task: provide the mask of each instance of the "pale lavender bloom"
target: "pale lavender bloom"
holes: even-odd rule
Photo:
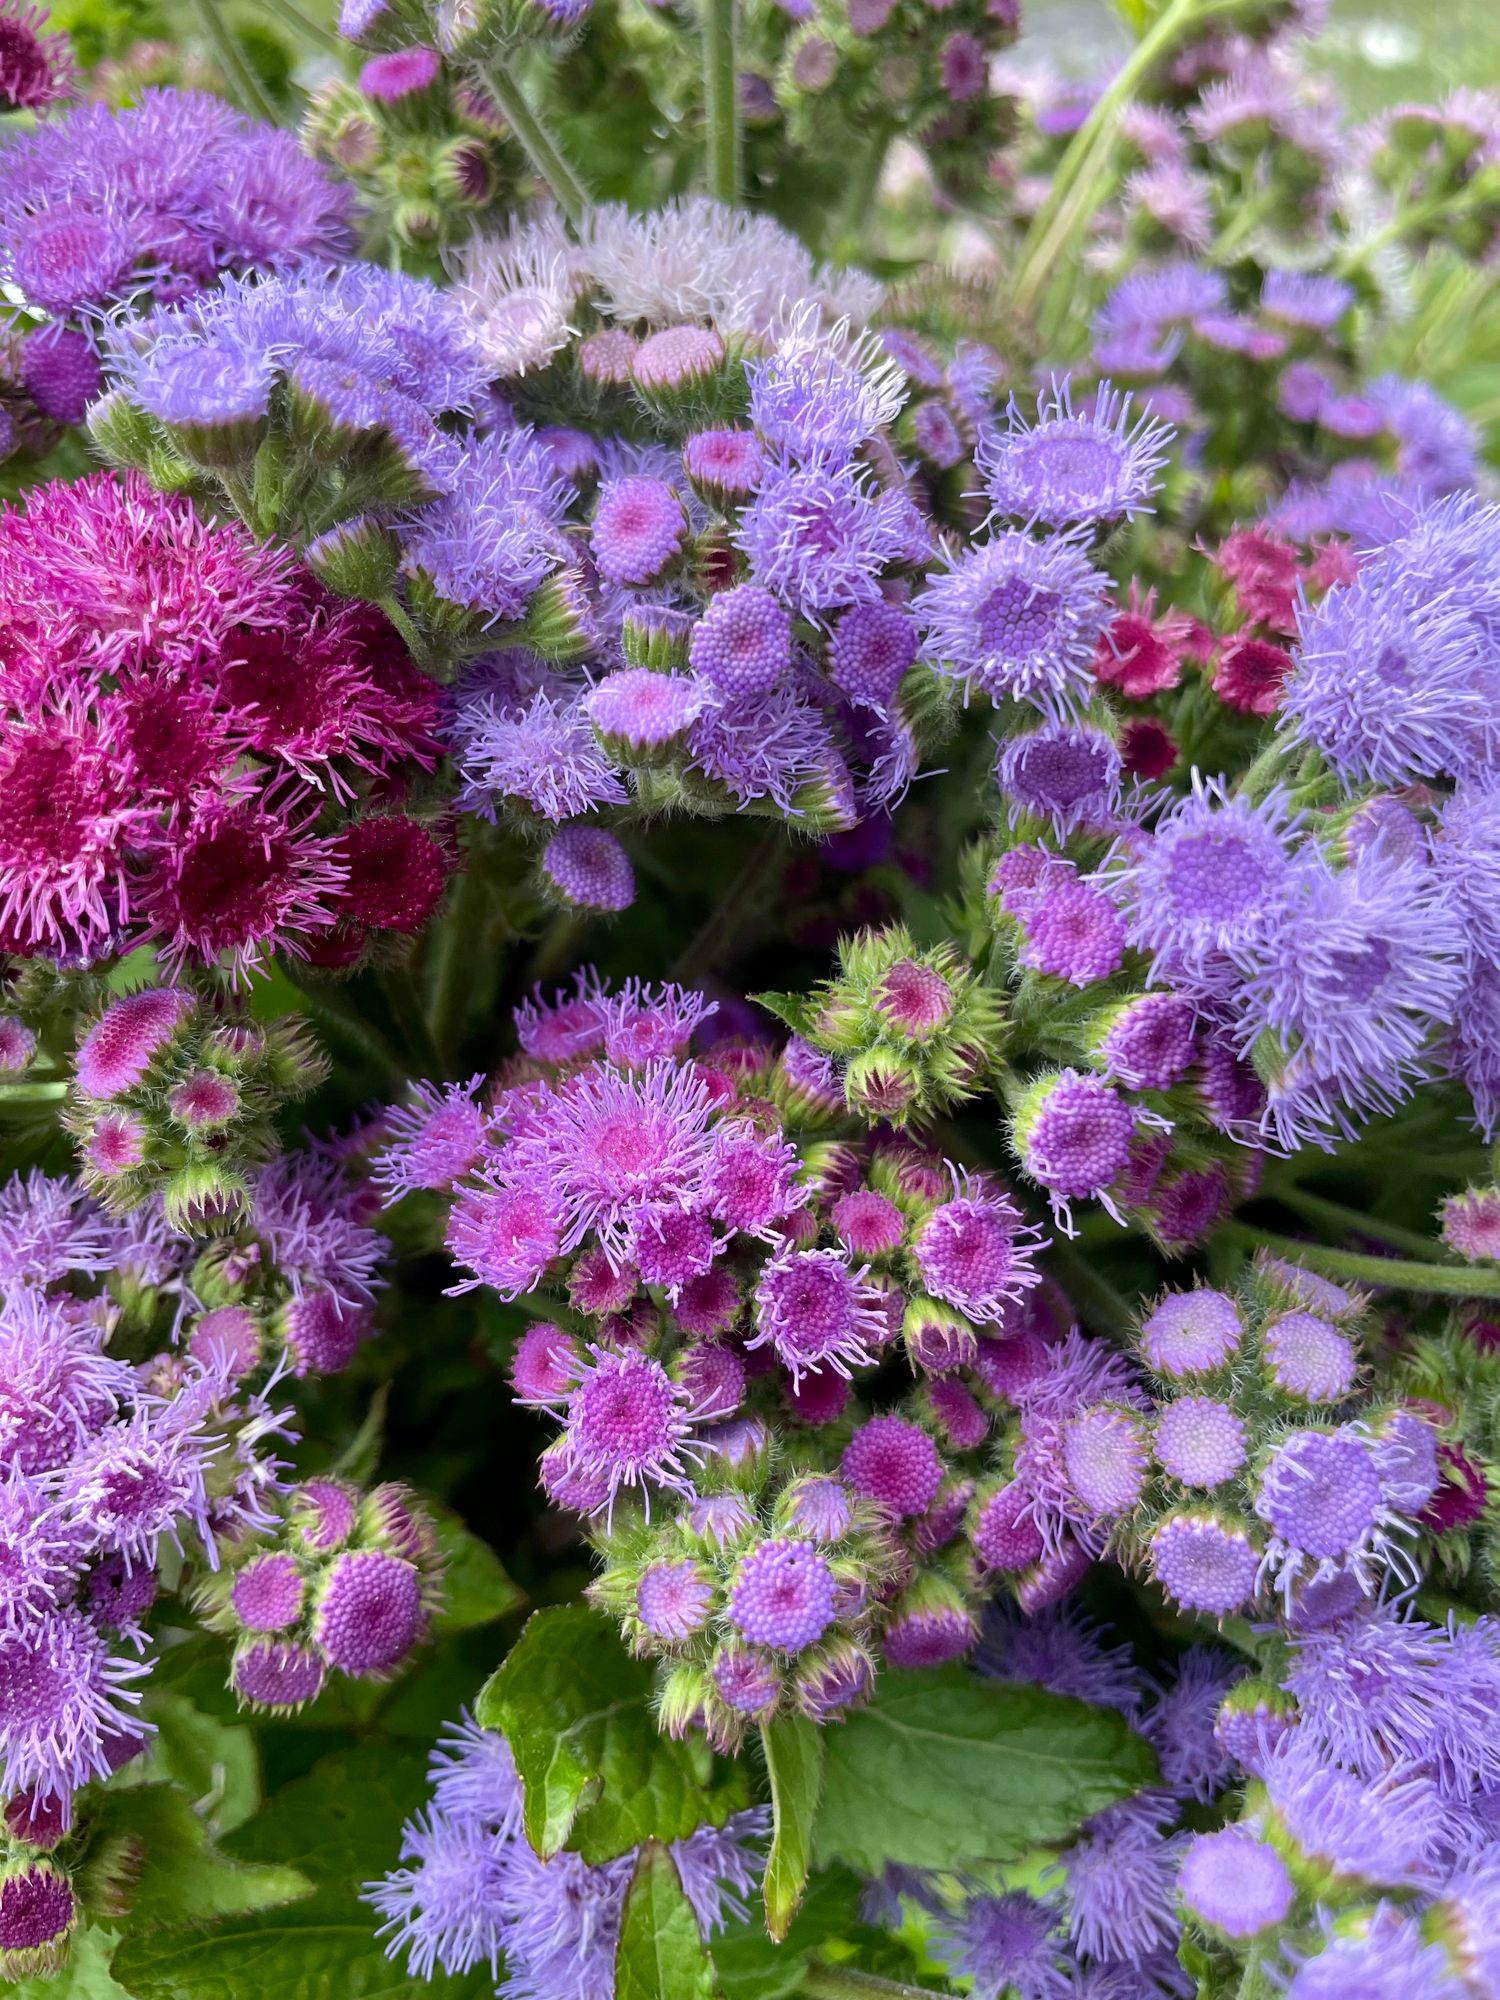
[[[840,609],[879,600],[878,578],[888,566],[903,559],[909,549],[910,528],[904,496],[881,489],[864,472],[852,466],[814,462],[799,466],[769,461],[756,496],[742,513],[734,538],[750,563],[753,577],[796,613],[817,620]]]
[[[973,1894],[958,1914],[944,1921],[934,1939],[935,1955],[951,1975],[970,1979],[974,2000],[998,2000],[1013,1989],[1019,2000],[1068,2000],[1072,1992],[1058,1910],[1018,1890],[1001,1895]]]
[[[464,702],[454,715],[449,731],[460,780],[459,805],[493,821],[498,803],[513,798],[546,820],[559,822],[598,806],[626,804],[629,795],[618,773],[600,747],[582,698],[561,680],[554,689],[540,688],[521,706],[497,696],[478,695]]]
[[[963,686],[966,697],[978,690],[993,701],[1022,700],[1061,720],[1083,705],[1093,688],[1092,658],[1108,620],[1104,579],[1076,541],[1060,535],[1041,542],[1020,531],[1006,531],[951,558],[949,570],[930,579],[912,606],[923,628],[925,651],[939,673]]]
[[[440,598],[475,613],[487,624],[520,620],[536,588],[561,563],[568,548],[559,530],[568,495],[546,451],[529,430],[521,429],[469,439],[443,495],[418,513],[404,535],[403,567],[423,578]]]
[[[1134,409],[1132,398],[1104,382],[1092,393],[1086,410],[1074,409],[1070,380],[1056,377],[1040,399],[1035,421],[1027,422],[1013,398],[1007,408],[1005,429],[982,429],[976,447],[975,458],[996,515],[1060,528],[1128,518],[1146,509],[1157,486],[1172,428]]]

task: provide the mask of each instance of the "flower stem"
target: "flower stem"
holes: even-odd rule
[[[1235,0],[1172,0],[1136,46],[1071,141],[1053,177],[1051,191],[1033,219],[1011,275],[1011,307],[1025,317],[1033,313],[1050,281],[1059,274],[1071,279],[1076,267],[1072,252],[1098,202],[1103,185],[1110,178],[1118,117],[1160,59],[1182,35],[1232,7]]]
[[[1307,1221],[1386,1243],[1391,1247],[1418,1258],[1446,1264],[1448,1259],[1442,1246],[1431,1238],[1297,1187],[1275,1188],[1273,1198],[1283,1206],[1291,1209]]]
[[[435,1079],[442,1073],[442,1067],[410,969],[406,964],[388,968],[380,974],[379,983],[389,1005],[399,1033],[406,1045],[407,1067]]]
[[[799,1992],[810,2000],[943,2000],[943,1996],[932,1989],[865,1973],[850,1967],[815,1963],[806,1969]]]
[[[473,989],[474,953],[480,941],[488,897],[488,884],[472,844],[450,906],[437,932],[433,952],[433,978],[431,1011],[432,1033],[445,1074],[451,1069],[459,1052]]]
[[[702,44],[707,145],[706,174],[708,193],[731,206],[739,200],[741,140],[736,67],[736,0],[702,0]]]
[[[1235,1220],[1221,1225],[1220,1238],[1250,1250],[1261,1249],[1335,1279],[1434,1296],[1464,1298],[1500,1298],[1500,1264],[1492,1267],[1443,1266],[1334,1249],[1323,1245],[1282,1237]]]
[[[263,0],[263,4],[293,32],[326,51],[344,57],[350,52],[350,45],[341,37],[307,13],[293,0]]]
[[[590,198],[543,121],[501,59],[496,60],[480,67],[478,73],[537,174],[545,182],[570,223],[577,227]]]
[[[276,110],[220,12],[219,0],[195,0],[195,10],[206,39],[233,95],[239,102],[241,108],[251,116],[271,124],[279,123]]]

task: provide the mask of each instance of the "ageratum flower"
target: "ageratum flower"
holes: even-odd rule
[[[1076,541],[1060,536],[1044,542],[1010,529],[949,558],[949,569],[928,582],[912,606],[923,628],[925,651],[942,675],[962,685],[967,697],[978,691],[996,702],[1025,701],[1058,720],[1085,704],[1092,682],[1091,661],[1107,620],[1105,582]]]
[[[1070,379],[1055,378],[1039,400],[1035,422],[1025,421],[1013,397],[1007,407],[1005,429],[982,429],[974,455],[996,516],[1059,528],[1116,521],[1146,510],[1158,484],[1172,430],[1146,412],[1136,412],[1131,397],[1104,381],[1090,396],[1086,410],[1075,409]]]

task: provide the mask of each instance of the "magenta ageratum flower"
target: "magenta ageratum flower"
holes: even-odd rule
[[[686,1465],[701,1456],[701,1442],[694,1443],[694,1412],[686,1390],[670,1378],[659,1361],[640,1353],[619,1353],[592,1344],[567,1404],[563,1443],[570,1468],[599,1487],[610,1507],[622,1486],[639,1487],[647,1502],[651,1486],[683,1492],[691,1490]]]
[[[748,1349],[769,1345],[797,1383],[804,1373],[828,1370],[847,1379],[855,1367],[872,1366],[876,1350],[889,1338],[890,1325],[882,1293],[868,1282],[862,1267],[852,1267],[838,1250],[787,1251],[766,1263],[755,1290],[756,1334],[745,1343]]]

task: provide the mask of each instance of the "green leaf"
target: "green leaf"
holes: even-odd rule
[[[1014,1858],[1029,1848],[1068,1839],[1081,1820],[1152,1781],[1156,1774],[1153,1753],[1117,1713],[1031,1687],[998,1684],[954,1668],[884,1677],[870,1706],[826,1732],[826,1777],[814,1844],[819,1862],[840,1860],[868,1875],[891,1863],[940,1870]]]
[[[719,1825],[746,1800],[744,1777],[731,1767],[717,1780],[712,1761],[697,1747],[661,1737],[651,1712],[652,1670],[627,1654],[612,1623],[578,1605],[534,1612],[510,1654],[481,1691],[475,1710],[480,1723],[507,1736],[523,1783],[525,1832],[535,1851],[547,1858],[566,1844],[575,1847],[592,1866],[616,1857],[649,1838],[676,1841],[706,1820]]]
[[[730,1925],[713,1940],[713,1958],[724,2000],[785,2000],[800,1989],[808,1964],[832,1942],[855,1940],[863,1930],[859,1916],[859,1879],[841,1868],[815,1873],[782,1943],[770,1939],[758,1912]]]
[[[778,1941],[786,1937],[802,1897],[810,1865],[814,1824],[822,1791],[824,1763],[823,1731],[801,1716],[790,1716],[764,1724],[761,1733],[771,1785],[773,1829],[764,1880],[764,1895],[767,1923],[772,1937]]]
[[[389,1961],[374,1934],[379,1918],[360,1898],[361,1886],[397,1864],[400,1824],[420,1808],[429,1794],[423,1753],[383,1743],[326,1758],[308,1775],[274,1793],[261,1813],[226,1839],[225,1848],[239,1862],[295,1866],[316,1884],[316,1894],[284,1908],[230,1919],[208,1930],[196,1924],[129,1938],[114,1954],[112,1974],[137,2000],[385,2000],[492,2000],[495,1982],[486,1963],[469,1974],[418,1986],[400,1962]]]
[[[815,1008],[807,995],[793,992],[763,992],[751,996],[753,1002],[778,1019],[794,1033],[806,1038],[815,1018]]]
[[[184,1794],[173,1785],[161,1783],[106,1790],[100,1801],[96,1835],[101,1850],[118,1852],[128,1844],[135,1876],[130,1905],[132,1931],[255,1911],[311,1895],[314,1885],[297,1869],[276,1861],[253,1865],[237,1861],[211,1844],[205,1827]]]
[[[672,1857],[660,1843],[652,1839],[644,1844],[626,1899],[615,1962],[615,2000],[712,2000],[716,1990],[714,1967],[705,1952],[696,1919],[686,1897]]]
[[[204,1711],[183,1693],[163,1687],[151,1689],[144,1713],[157,1726],[149,1754],[139,1769],[145,1782],[174,1781],[188,1795],[208,1831],[216,1838],[249,1820],[260,1806],[261,1790],[258,1761],[252,1729],[244,1723],[230,1723]]]
[[[435,1529],[443,1563],[442,1604],[431,1622],[439,1634],[466,1630],[489,1623],[521,1608],[526,1594],[513,1582],[488,1544],[470,1532],[453,1512],[427,1502],[426,1509]]]

